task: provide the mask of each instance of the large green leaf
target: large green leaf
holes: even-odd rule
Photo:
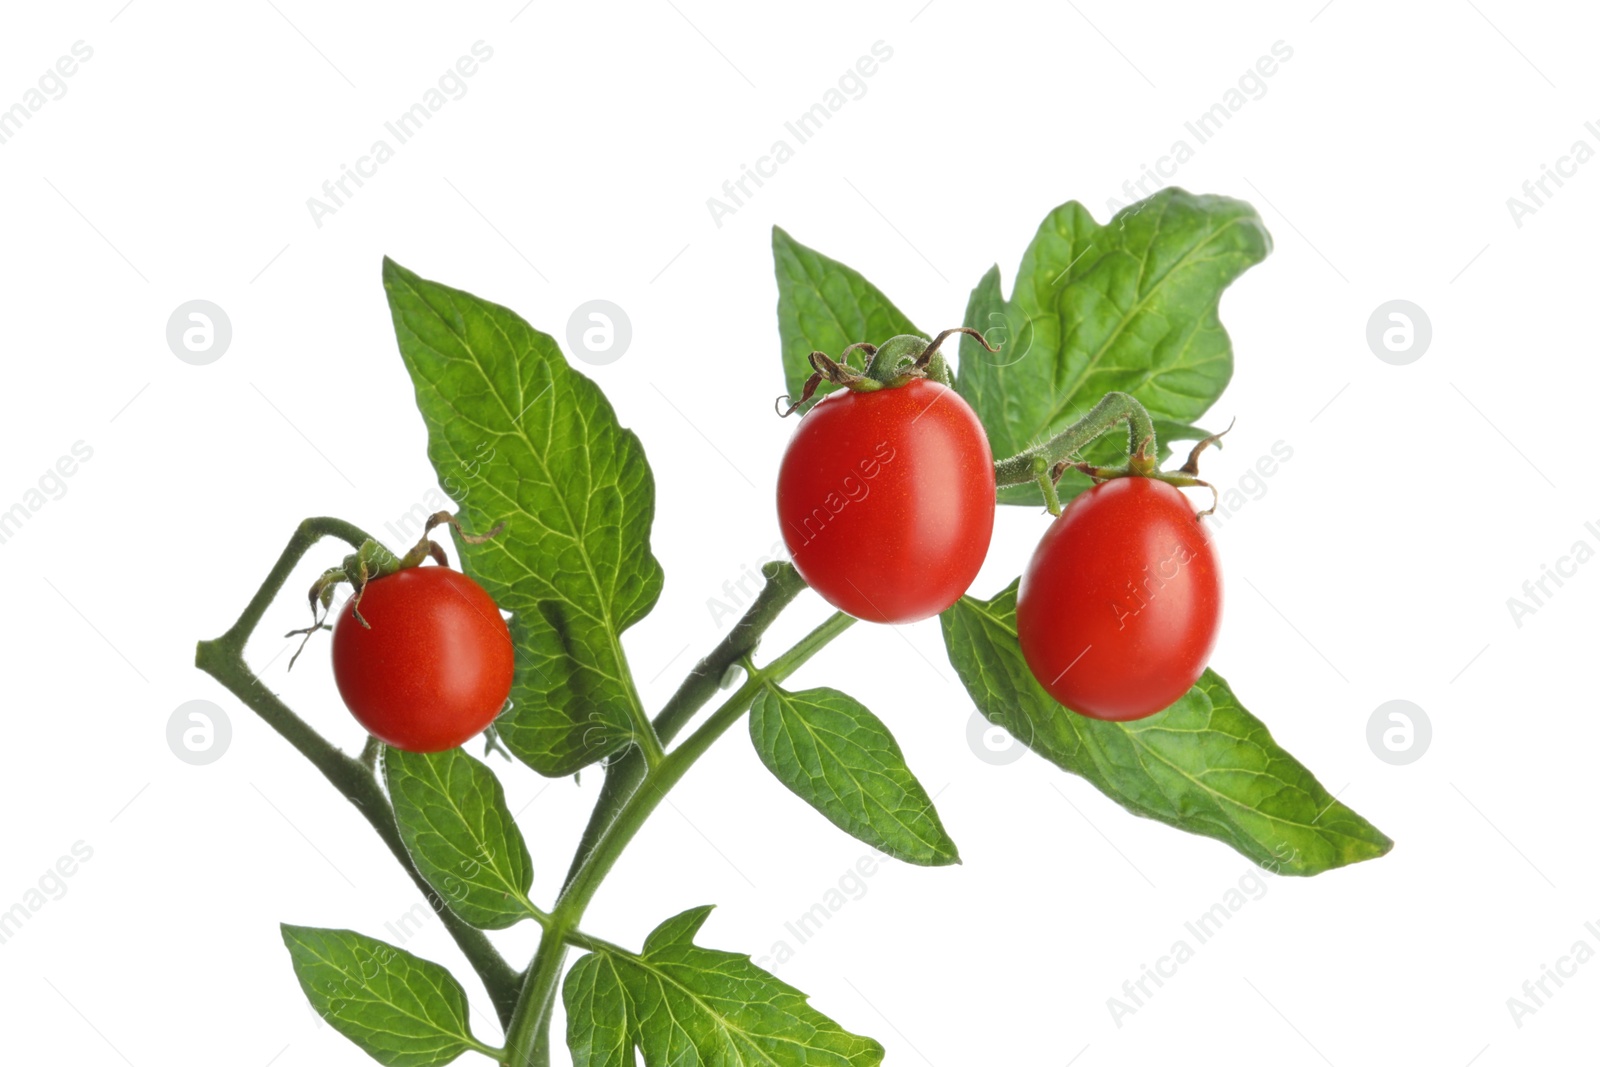
[[[601,949],[580,958],[566,977],[563,993],[568,1022],[568,1042],[577,1067],[632,1067],[635,1046],[643,1053],[645,1067],[874,1067],[883,1060],[883,1048],[877,1041],[850,1033],[809,1006],[806,995],[753,964],[747,955],[708,949],[692,943],[712,908],[696,907],[666,921],[648,937],[641,955]]]
[[[1101,722],[1068,711],[1047,694],[1030,673],[1016,640],[1016,582],[988,602],[965,597],[940,617],[950,659],[981,713],[1052,763],[1087,780],[1131,812],[1225,842],[1256,863],[1285,874],[1308,875],[1387,854],[1393,842],[1354,811],[1335,800],[1304,766],[1277,745],[1263,724],[1241,706],[1223,678],[1208,669],[1184,698],[1155,716],[1128,723]]]
[[[461,986],[443,967],[378,940],[346,930],[330,930],[282,924],[281,931],[301,987],[315,1010],[335,1029],[380,1063],[392,1067],[433,1067],[450,1062],[467,1050],[490,1051],[469,1033],[467,999]]]
[[[750,733],[758,755],[779,781],[844,831],[887,854],[915,864],[935,867],[959,862],[957,850],[938,817],[931,799],[906,765],[903,754],[888,728],[862,704],[838,690],[821,688],[791,693],[770,685],[758,693],[750,709]]]
[[[505,520],[501,535],[476,546],[456,539],[464,571],[476,579],[513,618],[510,623],[517,653],[511,710],[497,721],[501,736],[513,753],[544,775],[567,775],[625,745],[642,714],[619,636],[653,608],[662,587],[662,572],[648,545],[654,506],[653,479],[638,438],[621,427],[600,388],[567,365],[554,340],[502,307],[425,279],[385,259],[384,278],[399,344],[429,433],[429,454],[444,489],[457,501],[466,529],[480,533]]]
[[[778,317],[786,384],[789,396],[799,398],[804,382],[813,373],[807,357],[817,349],[836,358],[848,345],[863,341],[880,344],[895,335],[920,333],[901,311],[858,272],[803,245],[775,225],[772,236],[773,255],[779,294]],[[835,387],[824,380],[816,392],[818,399]],[[852,361],[860,367],[859,352]]]
[[[390,747],[385,749],[384,772],[402,839],[419,870],[464,921],[485,929],[503,929],[535,913],[528,896],[533,876],[531,860],[523,838],[505,802],[503,788],[491,770],[459,748],[436,754],[411,753]]]
[[[1218,316],[1218,302],[1227,285],[1270,252],[1272,241],[1256,211],[1241,201],[1168,189],[1120,211],[1103,227],[1076,201],[1061,206],[1045,219],[1023,257],[1010,301],[1003,299],[998,267],[987,272],[970,295],[965,324],[985,332],[991,343],[1004,342],[998,355],[989,353],[968,337],[961,341],[957,389],[981,417],[996,457],[1011,456],[1054,435],[1086,413],[1108,391],[1134,394],[1160,423],[1194,424],[1216,400],[1232,374],[1232,346]],[[1038,488],[1030,484],[1001,490],[1004,503],[1040,504]],[[1099,441],[1086,458],[1104,462],[1127,441]],[[1075,473],[1062,485],[1063,498],[1089,484]]]

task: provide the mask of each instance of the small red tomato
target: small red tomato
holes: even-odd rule
[[[394,747],[413,752],[439,752],[454,748],[485,730],[502,709],[512,686],[514,652],[508,628],[491,596],[471,578],[443,566],[411,567],[367,583],[358,608],[370,629],[353,617],[353,599],[346,603],[335,626],[332,643],[334,675],[340,694],[353,715],[371,734]]]
[[[844,612],[871,622],[905,623],[929,617],[952,605],[967,589],[985,559],[992,532],[996,491],[991,450],[978,416],[954,391],[932,380],[915,379],[902,386],[861,393],[842,389],[824,398],[803,416],[783,458],[778,477],[778,512],[783,536],[797,570],[824,599]]]
[[[1220,569],[1208,533],[1188,500],[1175,487],[1147,477],[1122,477],[1099,484],[1076,497],[1046,531],[1022,577],[1017,599],[1016,622],[1021,650],[1034,676],[1057,701],[1077,712],[1100,720],[1129,721],[1155,714],[1178,700],[1202,674],[1216,641],[1222,596]]]

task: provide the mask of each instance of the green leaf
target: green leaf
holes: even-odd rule
[[[464,921],[484,929],[503,929],[535,913],[528,896],[533,876],[531,860],[522,836],[506,804],[501,784],[489,768],[458,748],[435,754],[421,754],[385,747],[384,772],[402,839],[418,869]]]
[[[576,1067],[632,1067],[634,1047],[642,1051],[646,1067],[875,1067],[882,1061],[883,1047],[874,1040],[850,1033],[809,1006],[807,996],[753,964],[748,956],[696,946],[692,941],[712,909],[706,906],[690,909],[656,927],[638,956],[610,949],[593,951],[576,962],[565,980],[563,995],[568,1022],[568,1041]]]
[[[803,245],[775,226],[771,237],[779,295],[778,317],[787,392],[792,397],[800,397],[805,380],[813,373],[807,357],[818,349],[835,358],[849,345],[865,341],[880,345],[894,335],[920,333],[900,310],[858,272]],[[835,387],[824,380],[815,394],[818,399]],[[851,361],[860,369],[860,353],[854,353]]]
[[[568,974],[563,987],[563,997],[568,1019],[568,1042],[575,1067],[635,1067],[634,1044],[635,1023],[630,1014],[629,995],[611,953],[597,953],[581,958]]]
[[[384,278],[399,344],[429,433],[428,455],[469,532],[484,533],[503,520],[508,524],[499,536],[476,546],[455,538],[463,568],[508,612],[517,654],[511,709],[495,723],[509,750],[548,777],[570,774],[625,745],[644,714],[620,644],[620,634],[651,611],[662,589],[662,570],[648,547],[655,500],[653,478],[637,436],[621,427],[600,388],[567,365],[554,340],[504,308],[420,277],[385,259]]]
[[[940,617],[952,664],[981,712],[1045,759],[1087,780],[1131,812],[1225,842],[1256,863],[1284,874],[1309,875],[1384,855],[1394,843],[1354,811],[1336,801],[1305,767],[1275,743],[1265,726],[1241,706],[1225,681],[1209,669],[1179,702],[1152,717],[1128,723],[1101,722],[1072,713],[1049,696],[1033,677],[1016,642],[1016,582],[988,602],[965,597]]]
[[[331,930],[282,924],[281,931],[301,987],[314,1009],[334,1028],[386,1067],[429,1067],[449,1063],[466,1050],[494,1052],[474,1039],[468,1027],[468,1006],[463,989],[445,968],[378,940],[346,930]]]
[[[1210,408],[1232,376],[1232,346],[1218,316],[1218,304],[1225,287],[1271,251],[1272,241],[1255,209],[1240,201],[1168,189],[1120,211],[1103,227],[1076,201],[1061,206],[1045,219],[1023,257],[1011,300],[1002,299],[998,267],[986,273],[970,296],[965,324],[985,332],[991,343],[1005,341],[998,355],[986,352],[969,337],[961,341],[957,389],[981,417],[996,457],[1011,456],[1054,435],[1077,419],[1110,390],[1134,394],[1158,421],[1192,424]],[[1037,505],[1042,501],[1036,485],[1002,488],[1000,502]],[[1098,442],[1085,455],[1092,462],[1107,462],[1126,449],[1125,439]],[[1063,499],[1090,484],[1075,472],[1061,487]]]
[[[844,831],[887,854],[918,865],[941,866],[959,862],[957,850],[940,821],[929,796],[906,765],[902,752],[888,728],[862,704],[838,690],[821,688],[792,693],[770,685],[758,692],[750,711],[750,733],[758,755],[779,781]]]

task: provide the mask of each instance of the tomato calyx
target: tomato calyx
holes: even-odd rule
[[[349,582],[354,590],[352,616],[366,629],[372,628],[359,612],[360,601],[369,582],[421,564],[431,558],[441,566],[450,566],[445,550],[429,536],[437,526],[449,524],[467,544],[483,543],[498,535],[506,527],[503,521],[484,535],[468,534],[455,516],[447,511],[438,511],[427,518],[421,538],[402,556],[398,556],[376,540],[368,538],[355,552],[346,555],[340,565],[324,571],[312,585],[307,596],[314,623],[306,628],[290,631],[285,637],[302,636],[303,640],[288,664],[291,669],[313,633],[330,628],[327,618],[337,586]]]
[[[1053,503],[1051,514],[1060,515],[1060,503],[1053,487],[1069,468],[1086,475],[1097,484],[1117,478],[1132,477],[1146,477],[1180,488],[1201,487],[1211,491],[1213,497],[1212,506],[1197,514],[1202,517],[1215,512],[1219,497],[1215,486],[1199,477],[1199,458],[1208,447],[1219,442],[1235,425],[1231,420],[1229,426],[1222,431],[1207,436],[1195,444],[1182,467],[1172,471],[1158,470],[1153,434],[1142,440],[1131,454],[1127,466],[1119,468],[1098,467],[1081,461],[1062,460],[1048,470],[1047,503]]]
[[[880,346],[867,342],[856,342],[846,347],[836,360],[821,351],[813,351],[808,358],[814,373],[807,379],[797,400],[786,394],[777,398],[775,405],[781,417],[787,417],[812,398],[823,380],[859,392],[900,387],[913,380],[927,378],[953,388],[953,379],[940,351],[942,343],[953,334],[965,334],[974,338],[988,351],[997,352],[978,331],[966,326],[941,331],[931,340],[910,334],[896,335]],[[861,370],[850,365],[850,355],[859,350],[865,361]]]

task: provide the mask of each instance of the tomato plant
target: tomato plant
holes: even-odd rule
[[[456,747],[485,730],[503,708],[512,686],[514,652],[509,631],[492,598],[473,579],[447,567],[417,567],[369,581],[360,594],[358,620],[356,598],[352,597],[340,612],[332,640],[333,673],[340,694],[350,711],[368,732],[391,746],[411,752],[437,752]]]
[[[1155,714],[1180,699],[1201,676],[1216,640],[1222,597],[1221,574],[1212,544],[1192,505],[1178,489],[1154,478],[1130,476],[1102,482],[1075,498],[1047,529],[1021,578],[1016,605],[1017,631],[1022,653],[1036,679],[1055,699],[1072,710],[1097,719],[1128,721]]]
[[[778,515],[784,540],[799,574],[830,604],[861,620],[892,623],[912,622],[942,612],[965,592],[982,564],[990,542],[995,504],[993,461],[981,423],[967,404],[947,385],[916,378],[901,386],[859,392],[844,388],[823,399],[803,417],[783,457],[777,476]]]
[[[637,948],[601,938],[584,925],[591,900],[659,805],[715,743],[746,719],[751,747],[780,785],[839,829],[896,861],[934,869],[958,862],[959,851],[887,724],[857,699],[833,687],[787,688],[797,670],[826,667],[828,647],[861,619],[907,621],[937,612],[947,658],[981,716],[1134,814],[1217,840],[1280,874],[1313,875],[1384,855],[1393,843],[1282,748],[1206,661],[1215,628],[1220,585],[1212,552],[1178,487],[1201,485],[1195,458],[1214,437],[1198,426],[1232,374],[1232,346],[1217,314],[1222,291],[1271,249],[1262,221],[1246,203],[1167,189],[1100,224],[1073,202],[1046,217],[1006,298],[995,268],[973,288],[961,328],[928,338],[863,275],[773,230],[779,325],[790,412],[805,409],[776,478],[780,522],[795,559],[763,566],[764,585],[658,709],[646,709],[621,638],[657,605],[664,571],[650,549],[656,489],[642,443],[549,337],[509,310],[384,261],[384,281],[401,359],[414,387],[434,473],[460,509],[428,520],[450,524],[461,571],[421,565],[446,553],[426,538],[400,556],[340,518],[304,519],[231,629],[198,645],[195,661],[302,753],[365,818],[435,911],[486,992],[504,1036],[498,1046],[477,1035],[464,988],[444,966],[347,928],[281,927],[300,988],[332,1027],[383,1063],[435,1067],[470,1051],[519,1067],[548,1067],[557,997],[565,1003],[566,1041],[578,1063],[880,1064],[883,1046],[835,1021],[749,957],[699,944],[709,905],[662,918]],[[332,638],[338,687],[372,734],[358,756],[345,755],[247,666],[244,651],[298,564],[326,536],[353,550],[310,589],[315,637],[341,581],[354,586]],[[598,767],[605,779],[565,877],[535,884],[529,850],[494,769],[457,746],[493,719],[494,751],[550,779]],[[966,591],[986,554],[997,501],[1056,513],[1024,578],[983,598]],[[810,587],[839,608],[789,647],[765,654],[762,635]],[[532,960],[513,965],[484,934],[527,921],[540,928]],[[1159,469],[1172,438],[1200,442],[1180,469]],[[861,655],[870,637],[848,651],[853,661],[893,675],[901,658]],[[1166,706],[1159,726],[1077,716],[1064,705],[1117,720]],[[962,333],[953,367],[939,344]],[[730,803],[770,803],[745,791]]]

